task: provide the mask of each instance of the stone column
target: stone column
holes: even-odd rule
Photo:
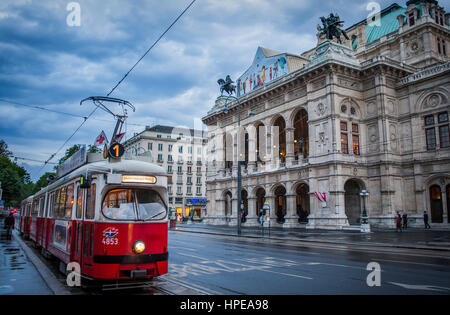
[[[292,194],[287,194],[286,197],[286,203],[287,203],[286,207],[285,226],[290,227],[294,227],[298,225],[298,217],[296,211],[296,195]]]
[[[286,165],[290,167],[295,159],[294,146],[294,134],[295,128],[286,128]]]
[[[256,212],[256,197],[248,197],[248,211],[247,222],[244,224],[247,226],[255,226],[259,225],[258,222],[258,218]]]

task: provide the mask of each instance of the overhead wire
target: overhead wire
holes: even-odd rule
[[[139,59],[131,68],[122,78],[112,89],[106,96],[110,96],[115,90],[127,77],[131,72],[151,50],[162,38],[176,23],[189,9],[197,0],[193,0],[178,16],[162,34],[158,38],[150,47]],[[63,148],[85,123],[95,112],[99,108],[96,106],[94,110],[86,117],[82,117],[85,119],[75,131],[54,154],[51,155],[49,159],[45,161],[44,165],[41,168],[38,173],[40,173],[43,169],[54,157]]]

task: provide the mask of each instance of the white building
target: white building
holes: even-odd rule
[[[145,130],[129,139],[124,143],[125,151],[125,155],[143,155],[151,156],[152,162],[156,163],[165,168],[169,174],[168,181],[169,207],[175,208],[178,216],[186,218],[190,216],[196,219],[202,218],[206,213],[206,163],[203,162],[203,157],[206,152],[207,138],[205,132],[197,130],[159,125],[152,127],[147,126]]]
[[[253,63],[236,82],[240,90],[239,103],[220,96],[213,107],[202,119],[208,127],[208,222],[212,224],[225,224],[236,225],[237,213],[238,105],[241,110],[241,158],[243,162],[242,181],[242,206],[247,219],[244,225],[257,225],[262,205],[268,200],[271,209],[270,216],[275,225],[283,227],[296,227],[340,229],[359,225],[364,202],[360,196],[362,190],[370,191],[366,204],[370,224],[388,227],[394,226],[397,212],[407,213],[412,226],[423,226],[423,211],[428,213],[432,226],[450,227],[450,144],[449,123],[450,101],[450,50],[449,14],[434,0],[406,1],[406,8],[394,3],[369,22],[366,18],[345,30],[349,38],[340,44],[317,33],[317,46],[298,56],[258,47]]]

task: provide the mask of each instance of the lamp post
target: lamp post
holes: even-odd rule
[[[240,112],[240,105],[239,98],[231,95],[230,95],[226,97],[226,102],[224,106],[224,110],[226,114],[228,111],[227,104],[229,100],[229,99],[233,99],[237,101],[238,106],[238,150],[237,154],[238,158],[238,176],[237,180],[238,180],[238,193],[237,226],[237,234],[241,236],[241,210],[242,194],[241,196],[242,190],[242,186],[241,167],[240,146],[241,145],[240,132],[240,121],[241,117]]]
[[[363,189],[360,193],[361,198],[362,196],[363,202],[363,211],[361,219],[361,224],[360,231],[363,233],[370,233],[370,225],[368,221],[368,217],[366,207],[366,199],[369,194],[369,192]]]
[[[242,211],[241,207],[242,201],[242,186],[241,163],[241,127],[240,129],[241,123],[241,116],[239,96],[240,96],[240,79],[237,82],[237,96],[231,96],[233,90],[228,90],[230,95],[225,98],[225,102],[224,109],[225,114],[228,113],[228,108],[227,106],[229,99],[233,99],[237,101],[238,115],[238,150],[237,154],[238,160],[238,190],[237,225],[237,234],[241,236],[241,215]],[[228,75],[227,77],[227,81],[222,81],[226,84],[231,85],[232,81]],[[252,116],[254,115],[253,111],[249,111],[248,115]]]

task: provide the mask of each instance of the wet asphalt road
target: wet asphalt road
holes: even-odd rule
[[[48,287],[32,263],[28,259],[20,246],[14,239],[14,237],[9,240],[3,230],[1,230],[0,237],[0,295],[12,294],[15,295],[48,295],[53,293]]]
[[[309,246],[299,247],[299,243],[291,243],[278,240],[252,240],[241,238],[174,231],[169,231],[169,274],[165,277],[193,287],[207,294],[240,294],[261,295],[286,294],[450,294],[450,258],[448,254],[436,251],[424,252],[413,250],[368,250],[343,247],[326,247]],[[380,286],[369,287],[366,280],[373,269],[367,270],[369,262],[377,262],[381,268],[380,279]],[[368,278],[374,281],[378,279],[373,274]]]

